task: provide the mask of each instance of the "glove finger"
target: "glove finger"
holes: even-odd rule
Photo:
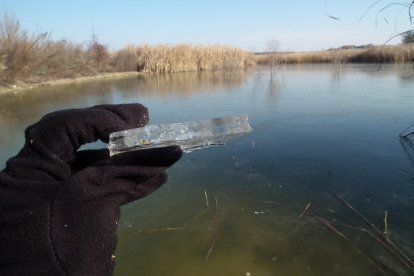
[[[120,199],[121,204],[143,197],[154,191],[168,180],[164,168],[158,167],[141,167],[127,166],[119,167],[109,166],[101,167],[89,167],[74,175],[69,182],[67,182],[64,189],[68,189],[65,194],[71,195],[81,201],[105,197],[115,197]]]
[[[141,127],[148,123],[148,110],[143,105],[137,104],[121,104],[119,105],[101,105],[83,109],[72,109],[53,112],[46,115],[37,123],[29,127],[26,131],[26,145],[36,149],[36,151],[46,156],[60,159],[66,162],[74,160],[76,151],[82,144],[93,142],[99,139],[108,143],[109,133],[126,129]]]
[[[100,149],[96,150],[87,150],[77,151],[75,155],[75,159],[71,162],[69,164],[71,168],[72,174],[77,172],[87,167],[95,164],[101,161],[109,158],[109,150],[107,149]]]
[[[109,149],[89,150],[85,150],[76,152],[75,159],[74,161],[69,163],[71,167],[72,173],[76,173],[89,166],[97,165],[121,167],[125,166],[132,167],[130,166],[151,167],[157,167],[166,168],[172,165],[182,157],[182,149],[178,146],[170,146],[168,147],[143,150],[137,151],[133,151],[109,157]],[[158,168],[153,173],[159,173]]]
[[[139,199],[148,196],[162,186],[167,180],[167,174],[164,172],[153,176],[142,182],[135,182],[138,180],[131,177],[118,179],[115,183],[116,186],[121,187],[127,187],[124,191],[125,196],[120,203],[122,205]]]
[[[162,167],[166,168],[171,166],[180,159],[183,153],[179,146],[170,146],[166,147],[156,148],[142,150],[138,150],[117,154],[105,161],[105,165],[124,166],[134,166],[157,167]]]
[[[93,197],[93,198],[113,195],[123,193],[125,194],[128,202],[147,195],[163,184],[167,180],[165,170],[177,161],[183,155],[179,146],[171,146],[164,148],[151,149],[140,151],[134,151],[117,155],[99,162],[95,165],[87,167],[72,176],[70,183],[74,187],[70,188],[79,191],[79,194],[83,194],[88,198]],[[80,153],[88,155],[90,152]]]

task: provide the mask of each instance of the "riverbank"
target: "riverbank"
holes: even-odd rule
[[[58,86],[87,82],[102,80],[124,78],[135,77],[143,73],[133,72],[116,72],[114,73],[104,73],[92,76],[87,76],[72,78],[65,78],[34,83],[30,83],[18,82],[15,84],[6,85],[0,86],[0,94],[12,93],[16,93],[24,91],[24,92],[29,91],[32,89],[44,86]]]
[[[238,48],[219,45],[191,45],[187,44],[169,45],[131,45],[116,51],[111,51],[93,35],[90,42],[86,44],[75,44],[65,40],[53,41],[47,33],[34,34],[30,35],[20,27],[18,20],[7,15],[0,22],[0,53],[0,93],[12,91],[29,90],[33,87],[59,85],[96,80],[99,79],[135,76],[140,73],[151,73],[196,72],[203,71],[238,70],[257,65],[264,65],[271,66],[283,64],[306,63],[408,63],[414,62],[414,42],[395,46],[376,46],[372,45],[361,47],[351,46],[331,50],[311,52],[275,52],[256,54]]]
[[[268,53],[256,55],[256,63],[262,65],[292,64],[301,63],[409,63],[414,62],[414,43],[408,43],[410,44],[395,45],[391,46],[387,45],[378,45],[380,46],[371,45],[367,47],[344,47],[337,49],[321,51],[305,52],[280,52]]]
[[[168,45],[130,45],[118,50],[111,50],[92,33],[90,42],[81,44],[73,43],[66,40],[53,40],[49,33],[31,34],[21,28],[18,20],[12,16],[5,14],[0,15],[0,86],[7,89],[28,88],[38,85],[49,85],[57,83],[89,80],[97,76],[113,76],[124,72],[159,73],[241,69],[254,63],[252,54],[239,48],[220,45],[192,45],[188,44]]]
[[[0,83],[0,94],[28,90],[41,86],[57,86],[105,79],[134,77],[140,74],[163,73],[198,71],[232,70],[245,68],[257,65],[272,66],[272,65],[318,63],[333,63],[337,64],[350,63],[414,63],[414,44],[392,46],[372,46],[365,48],[339,49],[313,52],[282,52],[258,54],[254,55],[243,51],[239,49],[219,46],[191,46],[187,45],[167,46],[146,46],[130,47],[117,53],[117,59],[123,61],[120,63],[133,63],[123,67],[121,72],[96,72],[89,75],[74,74],[73,76],[61,78],[57,76],[50,76],[46,78],[37,77],[35,69],[30,79],[14,79],[13,81]]]

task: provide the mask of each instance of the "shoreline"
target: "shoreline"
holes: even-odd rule
[[[142,73],[133,71],[131,72],[119,72],[98,74],[93,76],[85,76],[73,78],[66,78],[46,81],[35,83],[23,83],[6,86],[0,86],[0,95],[11,93],[25,92],[35,88],[49,86],[59,86],[71,84],[88,82],[92,81],[112,79],[134,77],[135,76],[142,75]]]

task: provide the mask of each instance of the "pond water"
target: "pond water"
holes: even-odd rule
[[[0,95],[0,166],[23,145],[23,130],[46,113],[58,109],[90,106],[94,104],[140,102],[149,107],[151,123],[167,123],[207,119],[247,113],[254,132],[223,145],[195,151],[187,154],[169,170],[169,181],[151,196],[123,207],[120,224],[115,275],[377,275],[391,270],[402,275],[410,275],[409,271],[397,257],[371,236],[375,231],[337,197],[342,198],[381,231],[386,231],[392,241],[414,259],[414,149],[408,142],[401,145],[398,135],[414,122],[414,69],[412,65],[302,65],[279,68],[272,73],[264,68],[241,72],[189,73],[145,76],[56,87],[37,88],[24,93]]]

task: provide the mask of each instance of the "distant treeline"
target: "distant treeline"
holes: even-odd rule
[[[151,73],[228,70],[239,69],[257,64],[262,65],[268,65],[298,63],[350,62],[414,62],[414,44],[410,43],[399,46],[377,46],[367,45],[363,47],[351,46],[319,52],[287,53],[274,51],[259,55],[247,52],[237,48],[218,45],[165,45],[151,46],[147,45],[135,46],[129,46],[117,51],[111,51],[92,34],[89,42],[85,44],[76,44],[65,40],[53,41],[48,33],[30,34],[21,28],[17,19],[6,14],[0,14],[0,86],[22,83],[39,83],[59,79],[98,75],[103,73],[136,71],[147,73]]]
[[[401,63],[414,62],[414,43],[392,46],[375,46],[373,45],[357,46],[350,45],[335,49],[330,49],[325,51],[303,52],[279,52],[260,54],[255,55],[257,64],[264,65],[290,64],[297,63]]]

